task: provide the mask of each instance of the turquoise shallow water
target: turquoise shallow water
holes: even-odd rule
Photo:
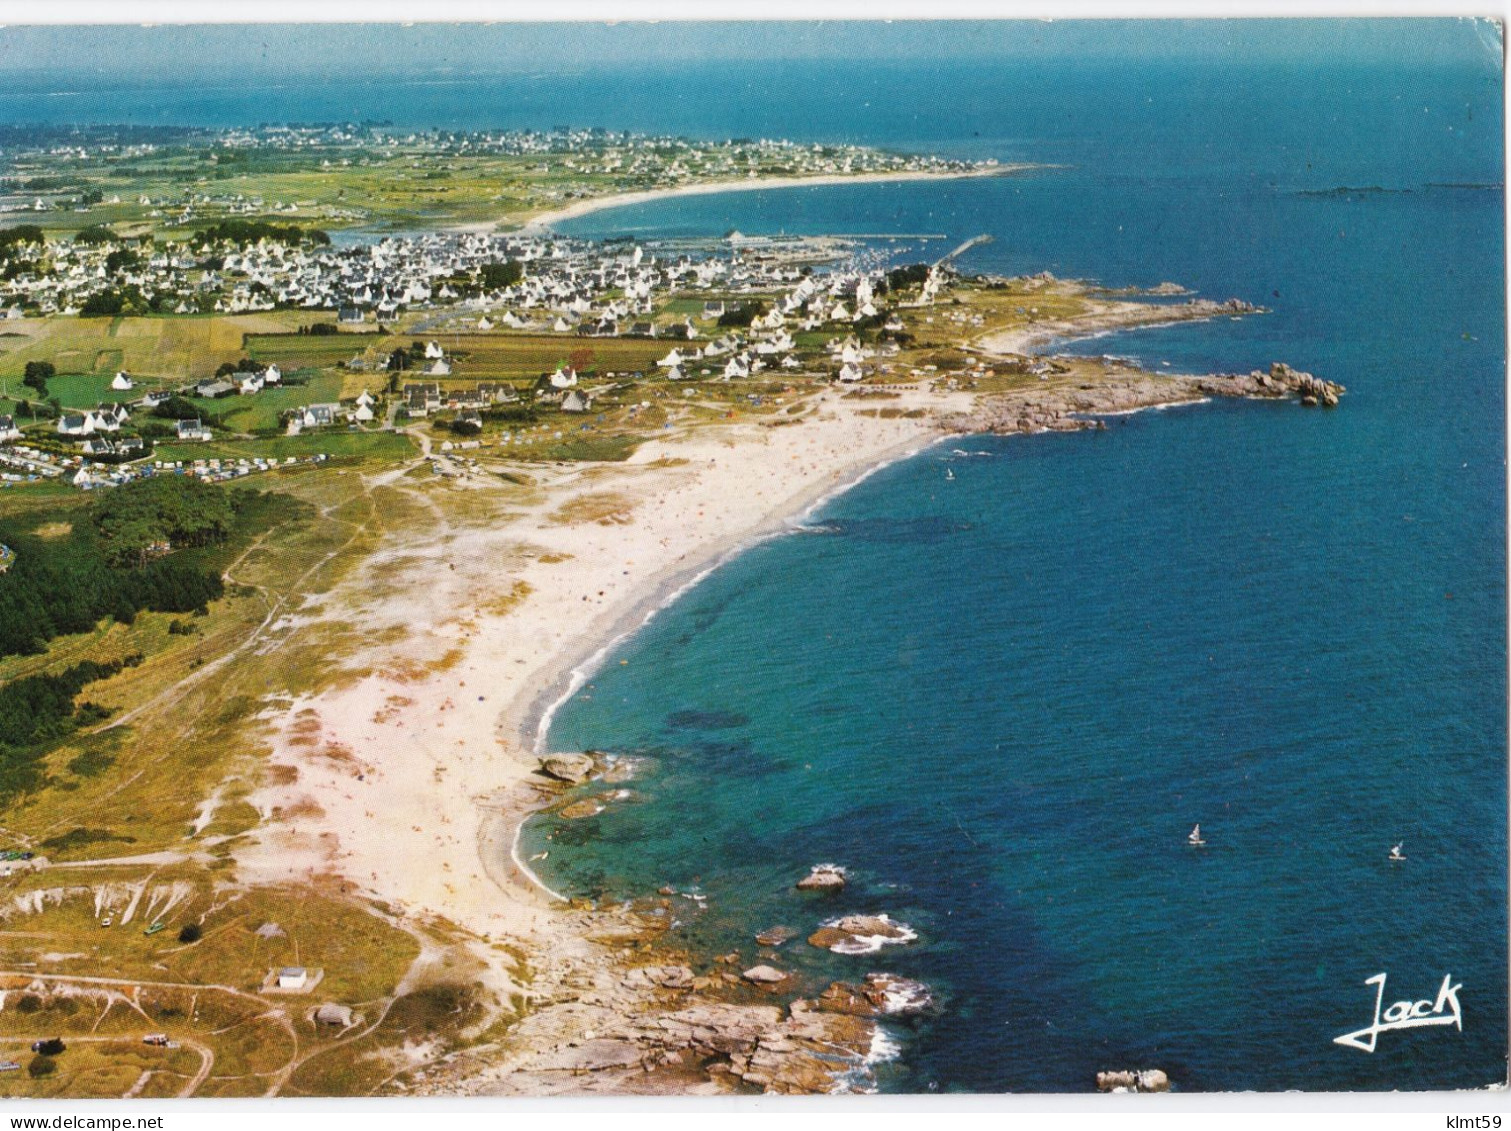
[[[722,953],[776,922],[804,929],[844,911],[887,911],[915,926],[918,941],[868,958],[834,956],[791,942],[779,954],[812,988],[881,967],[927,980],[941,999],[938,1015],[895,1029],[902,1055],[881,1073],[888,1090],[1086,1090],[1100,1068],[1162,1066],[1183,1089],[1473,1088],[1506,1077],[1505,297],[1500,53],[1479,25],[1413,24],[1367,51],[1346,24],[1275,25],[1225,24],[1222,49],[1163,57],[1124,49],[1130,29],[1020,27],[970,41],[970,58],[772,59],[559,68],[563,53],[542,52],[543,75],[213,83],[167,76],[58,75],[6,86],[0,120],[229,123],[383,117],[413,126],[584,126],[841,141],[1065,166],[1021,177],[940,184],[846,186],[691,198],[599,213],[566,226],[579,236],[858,231],[996,236],[962,260],[965,269],[1094,277],[1114,286],[1172,281],[1269,305],[1266,316],[1126,334],[1072,346],[1192,371],[1245,369],[1283,359],[1350,387],[1337,412],[1231,402],[1113,419],[1104,433],[953,441],[882,471],[810,518],[808,529],[759,545],[718,571],[625,643],[554,720],[552,748],[605,747],[643,760],[633,799],[584,822],[532,821],[525,838],[553,886],[587,895],[642,895],[668,882],[707,895],[706,911],[681,903],[679,943]],[[1463,1028],[1384,1033],[1373,1055],[1332,1043],[1370,1020],[1370,976],[1386,971],[1394,996],[1431,997],[1445,973],[1462,983]],[[792,881],[824,859],[848,865],[853,882],[830,902],[798,898]],[[993,52],[992,44],[1075,32],[1092,52]],[[1199,854],[1182,843],[1198,820],[1210,842]],[[1384,853],[1400,840],[1411,859],[1393,868]]]
[[[918,928],[919,942],[858,959],[788,943],[780,958],[814,984],[883,967],[924,979],[941,992],[939,1016],[898,1030],[904,1052],[882,1083],[892,1090],[1081,1090],[1105,1067],[1160,1065],[1186,1089],[1367,1089],[1473,1087],[1505,1078],[1506,800],[1503,237],[1498,151],[1469,122],[1499,129],[1494,86],[1477,73],[1321,72],[1311,87],[1240,92],[1241,126],[1193,115],[1200,96],[1176,74],[1144,77],[1166,105],[1139,146],[1090,117],[1062,147],[1104,159],[1020,178],[940,184],[856,186],[697,198],[600,213],[569,225],[576,234],[716,235],[723,231],[994,233],[967,267],[1091,276],[1115,285],[1173,280],[1270,305],[1265,317],[1127,334],[1071,346],[1190,371],[1246,369],[1283,358],[1350,387],[1338,412],[1230,402],[1115,419],[1104,434],[954,441],[880,473],[811,518],[810,529],[751,549],[651,622],[555,718],[552,748],[599,747],[646,759],[635,798],[588,822],[535,821],[528,848],[553,847],[545,876],[570,892],[620,896],[694,884],[709,900],[677,933],[684,943],[725,951],[776,922],[804,929],[843,911],[888,911]],[[1373,1055],[1332,1043],[1370,1020],[1373,975],[1385,971],[1397,996],[1432,997],[1446,972],[1464,985],[1465,1028],[1383,1034]],[[818,905],[790,889],[810,863],[844,862],[857,878],[839,899]],[[1417,125],[1435,115],[1469,131],[1455,143]],[[1199,854],[1182,843],[1197,820],[1211,843]],[[1411,860],[1392,867],[1385,851],[1400,840]],[[1309,195],[1337,185],[1395,190]]]

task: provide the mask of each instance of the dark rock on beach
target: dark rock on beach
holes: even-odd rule
[[[580,784],[588,779],[594,771],[596,764],[591,753],[558,753],[542,757],[539,768],[542,773],[557,780],[571,784]]]

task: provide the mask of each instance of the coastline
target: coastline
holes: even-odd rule
[[[1279,396],[1306,375],[1190,378],[1106,368],[1100,359],[1084,359],[1055,381],[991,393],[902,386],[892,392],[884,417],[870,399],[829,387],[799,398],[776,413],[690,427],[647,440],[624,462],[589,464],[500,463],[455,482],[388,473],[381,484],[416,521],[397,525],[309,623],[338,627],[357,643],[345,679],[266,715],[274,778],[249,799],[265,815],[256,843],[237,853],[238,876],[253,883],[338,876],[362,898],[416,924],[440,925],[465,945],[497,1002],[531,1001],[511,1033],[509,1057],[473,1059],[435,1079],[436,1094],[699,1090],[716,1085],[684,1070],[657,1083],[646,1073],[680,1048],[645,1028],[645,1018],[714,1011],[716,1032],[754,1033],[750,1042],[796,1040],[793,1062],[782,1059],[774,1090],[821,1091],[840,1085],[808,1056],[817,1045],[868,1048],[876,1025],[857,1016],[750,1004],[742,975],[673,950],[688,981],[665,988],[622,949],[625,939],[644,944],[671,923],[670,907],[599,907],[553,890],[519,849],[524,821],[562,800],[567,787],[538,771],[551,719],[620,644],[725,562],[785,530],[886,466],[960,434],[1095,429],[1099,415],[1193,402],[1212,396]],[[581,1051],[607,1029],[633,1063],[581,1063]],[[609,1002],[586,1018],[579,1006],[585,984]],[[394,868],[394,859],[425,861],[425,867]]]
[[[555,678],[538,691],[523,710],[513,705],[500,715],[500,729],[517,724],[522,748],[532,755],[545,755],[549,727],[557,711],[588,681],[615,647],[628,640],[723,565],[767,541],[791,532],[812,513],[853,489],[884,468],[945,440],[954,433],[940,432],[931,439],[927,434],[871,456],[863,464],[833,472],[828,481],[809,485],[785,504],[776,507],[756,526],[736,537],[698,548],[694,562],[674,568],[659,577],[648,579],[643,594],[629,609],[612,617],[605,628],[592,627],[583,634],[584,645],[575,651],[568,649],[558,653]]]
[[[953,433],[941,431],[931,437],[926,433],[871,456],[861,464],[833,472],[828,481],[810,485],[767,514],[760,523],[740,535],[696,548],[694,560],[647,579],[639,596],[627,609],[610,614],[584,631],[574,647],[568,645],[543,664],[548,680],[532,692],[526,687],[517,701],[501,711],[497,726],[501,743],[514,740],[531,761],[548,753],[547,740],[553,717],[595,675],[614,648],[630,639],[721,567],[767,541],[791,532],[812,513],[856,487],[881,470],[947,440]],[[537,805],[497,817],[489,851],[507,842],[511,864],[533,885],[564,904],[572,898],[553,890],[518,854],[523,825],[544,806]]]
[[[909,170],[890,172],[754,178],[737,181],[719,181],[610,194],[577,200],[572,203],[531,215],[507,215],[496,220],[454,226],[448,230],[465,233],[485,233],[500,231],[529,236],[537,236],[553,228],[556,224],[605,210],[672,198],[715,194],[866,183],[887,183],[938,180],[953,180],[1011,175],[1051,166],[1028,163],[1017,163],[957,171]]]
[[[342,587],[322,615],[346,620],[362,639],[392,641],[362,647],[356,677],[278,710],[267,722],[273,762],[297,769],[293,782],[260,788],[253,801],[266,814],[301,813],[300,820],[273,819],[237,860],[242,876],[271,881],[339,872],[367,896],[414,916],[437,916],[483,938],[514,937],[536,946],[560,946],[580,929],[539,879],[510,859],[517,827],[555,795],[536,771],[535,738],[548,708],[572,692],[572,672],[647,621],[674,596],[729,557],[779,532],[818,502],[944,433],[939,418],[971,409],[968,394],[913,394],[930,418],[875,419],[855,402],[821,392],[805,417],[774,428],[754,421],[704,428],[647,443],[625,463],[570,469],[530,467],[541,479],[524,508],[500,489],[488,520],[398,534]],[[624,504],[623,521],[563,521],[574,505],[612,497]],[[318,723],[321,738],[351,751],[360,770],[330,759],[309,737]],[[427,867],[395,869],[393,859],[427,859]],[[415,496],[418,489],[395,477],[390,489]],[[389,595],[380,605],[366,598],[377,584]],[[461,497],[466,504],[485,501],[480,487]]]
[[[1026,328],[993,331],[972,340],[973,347],[995,354],[1033,355],[1041,352],[1048,346],[1092,339],[1130,330],[1163,328],[1193,321],[1204,321],[1224,317],[1242,317],[1265,312],[1261,309],[1229,300],[1226,304],[1204,299],[1194,299],[1182,304],[1166,305],[1121,301],[1101,301],[1093,313],[1073,318],[1042,322]]]

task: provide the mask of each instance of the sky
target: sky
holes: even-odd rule
[[[144,26],[0,26],[0,79],[20,80],[33,75],[156,79],[246,76],[250,81],[306,75],[436,77],[526,74],[632,62],[663,66],[696,60],[799,59],[934,59],[1095,58],[1304,59],[1446,63],[1500,67],[1502,46],[1499,26],[1489,21],[1456,19],[1214,20],[1115,21],[1111,20],[678,22],[434,24],[328,24]]]

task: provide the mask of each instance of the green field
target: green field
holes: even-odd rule
[[[311,376],[307,384],[267,388],[256,394],[245,396],[238,395],[216,399],[190,398],[190,402],[201,408],[206,417],[216,417],[228,429],[244,432],[277,427],[281,413],[288,409],[313,403],[331,403],[339,400],[342,388],[342,376],[332,373],[318,373]]]
[[[281,369],[330,366],[343,363],[354,355],[363,353],[381,339],[377,333],[344,333],[335,335],[303,335],[299,334],[249,335],[246,341],[246,354],[256,362],[277,363]]]
[[[412,441],[402,433],[331,431],[322,433],[304,433],[299,435],[229,442],[215,441],[203,443],[165,443],[157,447],[154,458],[166,461],[209,459],[296,458],[319,454],[391,460],[410,458],[416,454]]]

